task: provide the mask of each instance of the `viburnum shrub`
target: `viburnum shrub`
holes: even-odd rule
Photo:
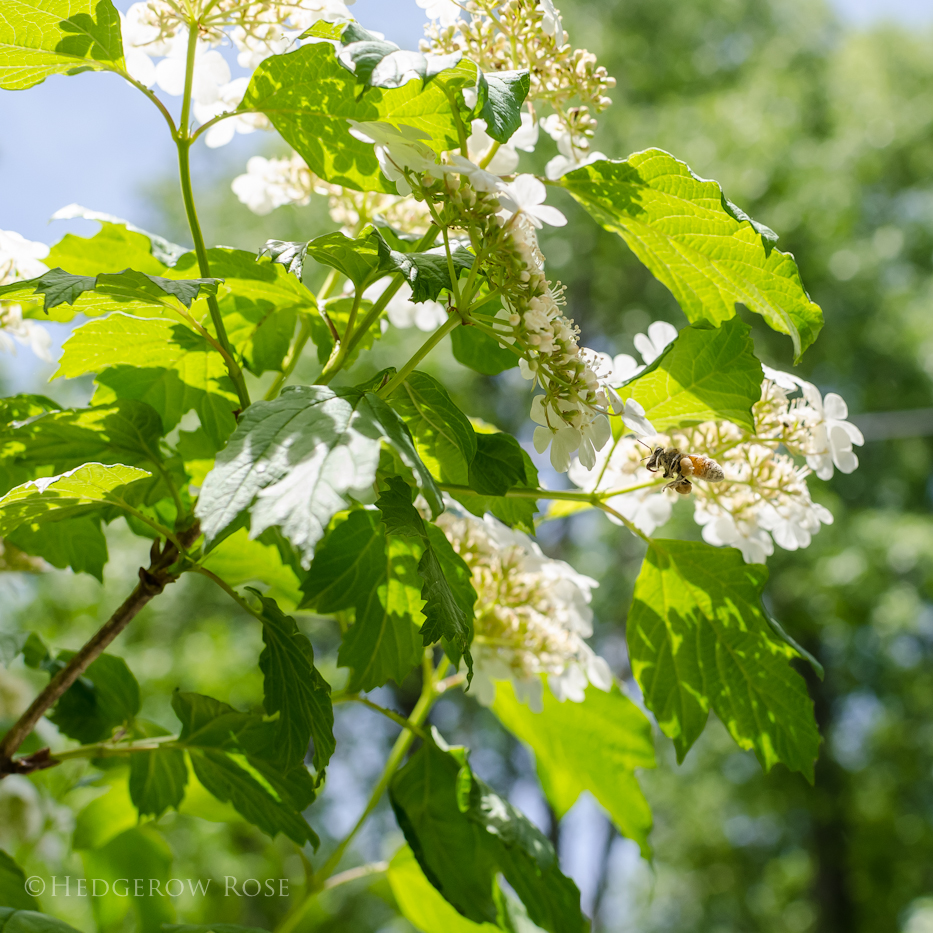
[[[432,18],[420,51],[406,51],[362,27],[339,0],[147,0],[121,16],[108,0],[20,0],[0,16],[0,88],[22,91],[55,74],[109,70],[132,84],[161,115],[174,142],[193,251],[112,218],[71,207],[58,216],[95,218],[102,229],[89,239],[68,235],[52,248],[0,231],[0,349],[19,341],[49,359],[45,320],[73,323],[55,377],[95,376],[92,404],[75,410],[40,395],[16,395],[0,402],[0,533],[7,567],[49,564],[101,576],[107,556],[103,526],[119,517],[151,544],[151,560],[125,601],[78,652],[54,652],[32,633],[21,646],[27,665],[47,670],[51,681],[0,742],[0,775],[25,774],[74,758],[127,760],[130,798],[142,819],[179,807],[193,779],[271,837],[283,833],[310,858],[314,872],[279,929],[293,930],[334,875],[351,840],[387,792],[407,843],[388,868],[401,910],[419,929],[447,933],[444,910],[511,929],[519,913],[550,933],[575,933],[587,927],[576,886],[561,873],[551,844],[523,815],[472,772],[466,748],[450,747],[428,719],[444,692],[464,689],[534,751],[544,793],[558,816],[590,789],[622,833],[646,848],[651,816],[633,771],[654,765],[650,721],[617,684],[609,664],[590,647],[592,579],[543,553],[534,540],[536,522],[590,508],[627,528],[647,548],[625,629],[631,666],[645,705],[682,760],[714,711],[740,747],[811,778],[820,740],[804,680],[790,662],[807,656],[762,605],[772,547],[802,548],[832,515],[809,497],[808,477],[855,470],[860,438],[840,397],[760,364],[737,302],[791,339],[797,360],[817,337],[823,319],[775,235],[673,156],[656,148],[615,160],[590,148],[613,81],[586,50],[572,48],[552,0],[418,0]],[[126,664],[105,650],[143,607],[184,574],[203,574],[255,619],[262,631],[263,709],[245,711],[192,692],[165,697],[179,719],[175,735],[138,718],[140,690]],[[547,195],[562,188],[601,226],[616,233],[678,301],[689,325],[654,324],[634,341],[643,361],[586,350],[539,246],[538,230],[567,223]],[[257,214],[323,196],[337,229],[306,242],[270,240],[258,255],[203,242],[189,168],[189,149],[202,137],[210,148],[257,129],[276,131],[293,150],[285,159],[252,158],[232,189]],[[317,858],[314,802],[335,754],[333,704],[356,701],[392,719],[401,731],[357,825],[326,858]],[[525,380],[535,450],[579,488],[546,489],[519,441],[457,407],[443,383],[417,367],[448,338],[458,363],[490,376],[517,366]],[[335,691],[316,667],[312,642],[266,591],[285,566],[299,579],[302,599],[292,610],[333,618],[344,677]],[[414,354],[352,386],[344,375],[390,327],[414,327],[428,335]],[[408,717],[368,700],[367,692],[422,670],[421,697]],[[691,493],[703,542],[652,537],[683,492]],[[74,744],[18,755],[20,746],[46,714]],[[542,178],[518,168],[546,136],[557,144]],[[232,41],[251,76],[235,78],[216,46]],[[319,360],[319,375],[310,386],[293,382],[299,360]],[[179,120],[162,100],[181,95]]]

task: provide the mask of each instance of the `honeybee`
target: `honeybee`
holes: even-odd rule
[[[650,454],[645,468],[652,472],[662,472],[663,477],[673,480],[664,487],[683,495],[690,495],[693,485],[687,477],[694,477],[710,482],[722,482],[725,478],[721,465],[704,455],[683,454],[678,448],[665,448],[658,446]]]

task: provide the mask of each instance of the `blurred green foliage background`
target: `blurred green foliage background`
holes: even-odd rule
[[[826,667],[822,683],[805,667],[824,740],[815,786],[779,767],[768,775],[713,722],[679,768],[667,740],[658,739],[661,766],[641,778],[655,813],[654,862],[640,862],[635,845],[615,836],[594,803],[584,801],[557,827],[549,817],[528,755],[471,698],[445,698],[432,718],[448,739],[473,746],[475,770],[550,831],[599,931],[619,933],[928,933],[933,929],[933,486],[930,481],[933,359],[933,34],[900,28],[844,29],[820,0],[564,0],[561,6],[573,43],[590,48],[618,79],[613,107],[602,116],[597,148],[613,157],[659,145],[721,183],[731,200],[781,234],[780,247],[796,254],[806,286],[825,312],[826,328],[797,371],[823,390],[841,392],[853,413],[914,412],[863,420],[868,438],[857,473],[812,486],[836,517],[807,550],[773,556],[768,596],[774,614]],[[165,877],[214,878],[209,897],[118,899],[40,898],[43,908],[87,931],[158,930],[160,922],[235,922],[271,928],[288,907],[284,897],[224,897],[224,876],[288,879],[300,893],[306,868],[291,842],[269,840],[198,801],[137,829],[120,794],[122,772],[69,765],[0,784],[0,845],[33,875],[118,872],[127,859],[144,860]],[[140,617],[115,646],[144,685],[144,715],[172,728],[168,696],[177,685],[247,707],[261,700],[257,626],[196,579],[177,584]],[[559,192],[570,224],[541,238],[551,276],[562,279],[585,345],[612,352],[632,352],[632,337],[654,319],[686,323],[672,298],[628,253],[618,238],[599,229]],[[124,560],[109,568],[105,584],[59,572],[0,578],[1,632],[35,629],[54,647],[77,647],[128,589],[144,546],[114,526],[110,549]],[[642,551],[625,531],[587,514],[543,525],[542,546],[602,581],[595,600],[598,647],[633,690],[624,649],[625,614]],[[353,824],[396,729],[363,708],[338,709],[338,753],[311,819],[326,849]],[[229,180],[243,168],[220,161],[225,170],[201,196],[204,230],[211,241],[256,250],[266,238],[305,239],[328,225],[323,200],[256,218],[230,195]],[[362,932],[410,930],[396,912],[384,875],[325,893],[300,930]],[[457,366],[443,347],[430,362],[453,381],[463,410],[526,436],[527,387],[513,371],[487,380]],[[0,673],[0,719],[14,718],[41,680],[17,661]],[[356,861],[390,857],[401,837],[385,807],[354,849]],[[151,183],[161,233],[186,241],[174,176]],[[333,665],[339,635],[332,623],[302,616],[327,674],[338,687],[343,676]],[[746,315],[763,361],[790,370],[791,344]],[[392,331],[347,379],[376,370],[419,334]],[[680,503],[665,534],[697,537],[687,503]],[[384,702],[410,709],[418,684],[385,691]],[[548,141],[524,166],[539,169],[551,154]]]

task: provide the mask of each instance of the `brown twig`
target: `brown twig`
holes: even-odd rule
[[[149,568],[139,568],[139,582],[128,597],[109,619],[55,676],[0,741],[0,779],[12,773],[27,773],[57,764],[47,748],[14,761],[13,755],[44,715],[141,610],[169,584],[175,581],[179,575],[176,564],[180,555],[177,547],[171,542],[166,542],[162,548],[157,540],[151,548]],[[179,536],[180,543],[187,548],[200,534],[200,527],[196,524]]]

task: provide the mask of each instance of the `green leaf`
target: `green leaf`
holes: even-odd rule
[[[417,568],[423,549],[408,537],[386,536],[376,511],[356,510],[334,528],[319,548],[302,587],[305,597],[302,608],[310,607],[323,614],[355,609],[355,621],[345,634],[338,653],[338,665],[351,669],[347,690],[367,691],[383,685],[391,678],[399,685],[421,658],[424,649],[418,631],[423,623],[421,591],[422,583]]]
[[[410,126],[429,135],[426,144],[437,152],[458,148],[457,127],[448,94],[476,84],[477,67],[466,60],[436,76],[425,85],[417,79],[395,89],[370,88],[361,93],[356,77],[341,65],[330,42],[307,44],[289,53],[269,57],[256,69],[239,110],[264,112],[284,139],[298,152],[314,173],[328,181],[355,189],[397,193],[394,184],[383,176],[371,145],[350,136],[348,120],[387,122],[395,126]]]
[[[316,296],[282,266],[270,260],[262,259],[250,252],[225,248],[215,248],[206,251],[212,274],[223,280],[225,287],[219,299],[219,305],[229,340],[235,351],[242,356],[249,370],[259,376],[265,371],[280,371],[283,360],[289,349],[298,314],[317,311]],[[170,278],[198,275],[198,262],[194,253],[186,253],[165,275]],[[213,325],[208,322],[206,326],[213,331]]]
[[[527,819],[471,772],[464,755],[442,750],[433,742],[427,740],[393,779],[389,787],[390,799],[400,826],[424,874],[448,902],[471,921],[496,923],[498,911],[493,894],[496,874],[502,873],[525,905],[532,921],[552,933],[584,933],[588,925],[580,909],[580,896],[575,884],[560,872],[557,857],[550,843]]]
[[[75,928],[55,918],[30,910],[23,910],[12,907],[0,907],[0,933],[80,933]]]
[[[703,729],[710,709],[714,711],[742,749],[753,749],[766,771],[778,762],[803,773],[811,782],[820,739],[804,680],[789,663],[800,655],[773,632],[762,609],[761,594],[768,575],[765,565],[745,564],[739,551],[698,542],[653,539],[635,586],[634,598],[627,622],[627,637],[633,672],[661,729],[672,738],[681,761]]]
[[[391,477],[376,504],[382,514],[382,519],[389,534],[419,537],[425,549],[418,565],[418,571],[424,582],[421,595],[425,602],[422,611],[426,619],[420,631],[425,647],[443,639],[449,642],[454,650],[466,659],[468,671],[468,680],[472,678],[472,659],[469,649],[473,634],[473,611],[476,595],[471,586],[452,584],[445,575],[439,554],[421,516],[413,506],[410,487],[397,477]],[[440,552],[448,564],[466,566],[452,550],[448,553]]]
[[[39,910],[39,906],[34,896],[28,893],[26,889],[26,875],[13,859],[4,851],[0,849],[0,902],[8,908],[23,911]],[[4,918],[0,914],[0,919]]]
[[[451,339],[453,355],[463,365],[485,375],[496,375],[508,369],[518,366],[519,356],[484,332],[473,326],[454,327],[451,333]]]
[[[527,453],[513,437],[504,433],[487,433],[476,429],[477,452],[470,466],[469,486],[478,492],[488,491],[481,496],[455,491],[450,494],[472,514],[482,517],[487,511],[510,527],[517,527],[532,535],[536,534],[534,517],[537,511],[537,501],[534,497],[504,496],[506,490],[538,489],[537,471]]]
[[[258,257],[268,255],[273,263],[281,264],[290,273],[295,275],[301,281],[303,274],[304,263],[307,255],[308,241],[284,241],[270,238],[259,251]]]
[[[558,817],[562,818],[576,802],[582,792],[588,790],[607,810],[620,833],[638,842],[644,856],[651,858],[647,838],[652,823],[651,812],[634,774],[635,768],[653,768],[656,764],[650,724],[642,712],[614,686],[608,694],[592,686],[587,687],[585,702],[558,701],[548,688],[543,690],[543,712],[535,713],[518,700],[510,682],[497,682],[494,712],[506,728],[534,751],[538,775],[547,798]]]
[[[14,282],[0,287],[0,299],[7,301],[42,295],[44,312],[53,320],[68,322],[78,311],[91,317],[117,310],[141,313],[177,312],[179,303],[189,309],[194,300],[202,295],[216,295],[220,279],[200,278],[188,280],[174,280],[127,269],[117,273],[108,273],[95,276],[76,275],[55,268],[34,279]],[[61,308],[54,314],[49,314],[63,304],[72,305],[73,311]]]
[[[488,923],[478,924],[462,916],[438,891],[425,876],[410,847],[404,844],[395,854],[389,864],[387,876],[395,900],[402,915],[422,933],[499,933],[501,927]]]
[[[320,775],[336,748],[333,732],[334,719],[330,686],[314,665],[314,654],[311,642],[298,628],[294,619],[284,614],[273,600],[249,588],[260,599],[264,648],[258,663],[264,675],[264,706],[268,714],[279,714],[275,725],[275,748],[277,756],[287,764],[303,762],[311,739],[314,743],[313,765]]]
[[[646,416],[657,430],[664,432],[671,428],[711,421],[730,421],[754,433],[754,422],[751,407],[761,399],[762,368],[754,353],[754,344],[750,334],[751,328],[736,317],[715,329],[686,326],[651,366],[625,385],[619,393],[623,399],[634,398],[644,406]]]
[[[96,373],[99,387],[94,401],[105,401],[108,395],[147,402],[161,416],[163,431],[172,430],[186,412],[195,409],[217,450],[235,427],[233,413],[240,404],[222,358],[204,337],[183,324],[156,318],[141,318],[115,312],[100,320],[89,321],[76,329],[65,343],[59,369],[53,377],[75,378],[86,373]]]
[[[5,0],[0,15],[0,88],[14,90],[30,88],[52,74],[73,74],[89,70],[112,70],[125,71],[119,14],[109,0]]]
[[[397,88],[408,82],[415,75],[426,81],[444,69],[456,66],[462,58],[462,53],[458,51],[447,55],[432,55],[428,57],[419,52],[401,50],[397,45],[360,27],[356,22],[352,21],[341,25],[340,40],[344,48],[338,55],[339,62],[354,74],[359,82],[372,87]],[[313,26],[309,33],[316,35],[327,30],[316,30]]]
[[[350,494],[370,487],[375,478],[381,440],[385,439],[413,467],[420,462],[404,426],[378,397],[349,392],[344,396],[325,386],[290,386],[275,401],[254,403],[243,415],[226,448],[218,456],[214,468],[204,481],[196,512],[209,542],[249,507],[251,512],[250,537],[256,537],[268,527],[277,526],[303,555],[306,567],[332,516],[347,506]],[[424,465],[419,466],[424,491],[439,512],[442,507],[440,496]]]
[[[162,933],[267,933],[267,931],[261,928],[241,926],[242,925],[220,923],[207,925],[191,924],[162,924]]]
[[[620,161],[602,160],[569,172],[560,182],[605,228],[619,233],[642,262],[672,292],[690,322],[707,321],[715,325],[734,317],[736,301],[762,316],[773,329],[792,337],[797,360],[816,338],[822,325],[822,313],[805,292],[793,255],[772,248],[777,236],[765,227],[754,222],[726,199],[718,182],[697,178],[687,165],[662,150],[650,149]]]
[[[70,568],[76,573],[86,572],[103,583],[103,570],[109,559],[106,538],[101,528],[99,517],[85,516],[49,525],[37,523],[22,525],[5,538],[5,542],[13,545],[28,554],[40,557],[53,566],[61,569]]]
[[[480,80],[481,98],[485,100],[479,114],[487,124],[487,133],[492,139],[505,144],[521,126],[521,107],[528,94],[530,87],[530,73],[526,71],[498,71],[483,74]]]
[[[183,727],[178,741],[187,749],[196,778],[210,793],[223,803],[230,803],[242,817],[273,837],[281,832],[300,845],[307,841],[317,848],[319,839],[300,813],[314,801],[316,784],[302,762],[285,769],[269,763],[274,751],[275,734],[261,716],[241,713],[224,703],[201,695],[176,691],[173,695],[172,706]]]
[[[130,925],[140,933],[160,933],[163,922],[174,918],[174,909],[169,897],[150,896],[149,879],[154,879],[162,889],[171,876],[173,853],[166,841],[154,826],[149,824],[129,828],[113,837],[101,848],[83,851],[84,874],[88,880],[87,891],[97,922],[97,929],[126,927]],[[144,879],[138,894],[134,883],[136,878]],[[135,907],[135,925],[127,915]],[[109,890],[104,889],[104,882],[109,886]]]
[[[16,487],[0,499],[0,538],[24,524],[31,523],[57,522],[83,515],[99,512],[113,506],[124,509],[131,508],[125,498],[127,489],[132,483],[152,476],[148,471],[120,464],[109,465],[89,463],[62,475],[37,479]]]
[[[162,462],[159,445],[163,427],[157,413],[148,405],[138,401],[122,400],[109,405],[47,413],[0,435],[0,456],[4,469],[14,475],[21,469],[33,473],[45,469],[60,473],[91,461],[121,461],[133,465],[156,465]]]
[[[424,252],[402,252],[389,248],[383,239],[383,253],[388,267],[402,272],[412,289],[411,301],[418,303],[437,299],[443,290],[452,291],[452,287],[445,246],[437,247]],[[456,276],[471,269],[476,257],[465,247],[459,245],[450,253]]]
[[[476,435],[468,419],[453,402],[444,386],[428,374],[415,371],[410,374],[388,399],[389,404],[403,419],[413,438],[418,454],[433,476],[445,483],[466,484],[471,463],[477,451]]]
[[[183,750],[173,748],[159,748],[152,751],[136,752],[130,756],[130,766],[129,789],[132,801],[137,808],[141,816],[148,815],[158,818],[167,808],[177,809],[184,797],[188,778],[188,770]]]
[[[101,273],[117,273],[128,268],[160,277],[187,250],[158,236],[139,229],[126,221],[73,206],[57,213],[56,218],[69,218],[77,216],[100,222],[101,228],[93,237],[84,237],[69,233],[52,247],[45,261],[48,266],[61,268],[70,273],[93,277]]]
[[[109,738],[115,728],[131,724],[141,706],[138,682],[122,658],[105,653],[98,656],[60,698],[48,718],[66,735],[86,745]],[[46,661],[43,665],[53,677],[76,655],[74,651],[61,651],[54,661]]]
[[[265,593],[281,605],[296,606],[302,598],[298,577],[293,567],[286,563],[276,547],[258,540],[249,540],[247,529],[239,529],[210,550],[201,565],[214,573],[231,586],[235,587],[248,583],[260,583],[266,588]]]
[[[32,394],[21,394],[0,399],[0,425],[5,427],[9,426],[14,422],[21,422],[37,416],[49,411],[58,411],[61,407],[58,403],[44,396]]]
[[[381,236],[372,225],[367,224],[356,238],[352,238],[340,232],[331,233],[320,236],[308,242],[306,252],[317,261],[337,270],[352,282],[358,293],[393,269],[386,256],[388,248]]]

